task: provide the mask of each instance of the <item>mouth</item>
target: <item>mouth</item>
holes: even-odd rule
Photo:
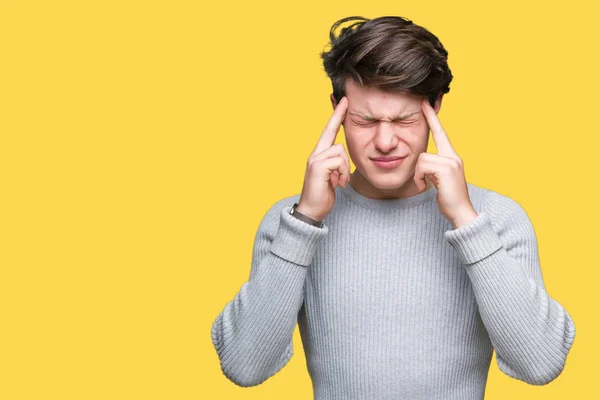
[[[402,161],[407,157],[402,157],[402,158],[380,159],[371,159],[375,165],[376,165],[381,168],[387,169],[394,168],[402,163]]]

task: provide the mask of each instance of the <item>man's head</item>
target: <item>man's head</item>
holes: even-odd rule
[[[325,70],[332,82],[333,92],[330,97],[334,108],[344,95],[349,99],[348,110],[343,124],[350,157],[357,168],[352,176],[351,186],[362,194],[375,198],[407,197],[419,192],[412,178],[419,154],[427,149],[429,128],[421,109],[421,100],[426,97],[437,113],[441,106],[442,96],[449,92],[452,75],[447,63],[447,52],[437,37],[425,29],[403,18],[386,16],[370,20],[360,17],[348,17],[335,22],[330,30],[331,49],[321,54]],[[390,169],[383,168],[372,161],[372,158],[384,156],[407,156],[398,166]],[[335,31],[342,23],[354,21],[336,36]]]

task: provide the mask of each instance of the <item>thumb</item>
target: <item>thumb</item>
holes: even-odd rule
[[[331,185],[332,183],[333,188],[334,188],[338,185],[339,177],[339,172],[337,171],[332,171],[330,175]]]

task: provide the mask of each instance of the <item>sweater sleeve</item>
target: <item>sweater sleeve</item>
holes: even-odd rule
[[[570,315],[561,304],[549,296],[545,288],[540,267],[536,234],[525,210],[514,200],[490,190],[487,195],[485,207],[474,220],[460,228],[446,231],[445,237],[464,263],[473,288],[480,314],[496,353],[496,360],[500,370],[510,377],[535,385],[546,385],[559,376],[565,366],[567,356],[573,344],[575,336],[575,325]]]
[[[239,386],[246,387],[259,385],[284,367],[293,355],[292,338],[297,321],[297,316],[304,300],[304,284],[307,271],[320,241],[328,232],[327,225],[319,228],[301,221],[289,214],[291,206],[281,200],[270,208],[259,225],[254,242],[252,262],[248,281],[244,283],[232,301],[228,302],[213,323],[211,331],[212,341],[218,355],[222,372],[230,380]]]

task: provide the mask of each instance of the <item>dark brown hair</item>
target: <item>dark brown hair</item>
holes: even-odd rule
[[[345,84],[348,77],[352,78],[359,85],[365,87],[375,87],[388,92],[408,92],[416,95],[427,96],[432,107],[439,92],[449,93],[449,85],[453,77],[447,63],[448,53],[438,38],[426,29],[403,17],[387,16],[370,19],[358,16],[342,18],[333,24],[330,31],[330,50],[320,54],[326,72],[332,82],[334,96],[338,102],[345,94]],[[341,29],[339,36],[335,36],[336,29],[342,24],[350,21],[355,21],[350,25]]]

